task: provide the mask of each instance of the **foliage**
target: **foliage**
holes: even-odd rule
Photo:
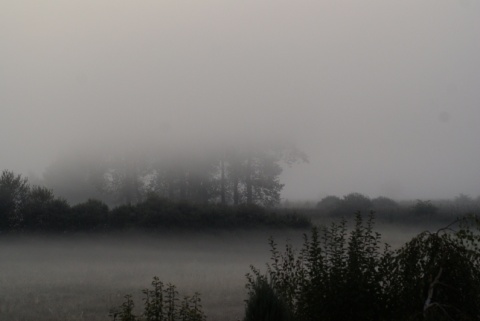
[[[144,310],[142,314],[138,316],[134,314],[134,303],[131,295],[126,295],[125,300],[120,306],[111,310],[110,315],[113,321],[205,321],[206,317],[202,309],[200,294],[197,292],[190,296],[184,296],[182,301],[180,302],[178,293],[174,284],[169,284],[165,285],[155,276],[151,282],[152,288],[142,290],[143,296]]]
[[[4,170],[0,177],[0,229],[14,229],[19,227],[23,220],[22,211],[27,201],[30,188],[29,187],[27,179],[15,174],[10,171]]]
[[[22,227],[28,230],[53,231],[57,231],[66,230],[70,212],[70,208],[67,202],[61,199],[56,199],[52,191],[44,187],[37,186],[33,186],[30,191],[25,208],[23,212],[24,220]]]
[[[416,204],[413,206],[412,211],[417,215],[432,215],[438,213],[438,209],[435,205],[434,206],[430,200],[425,201],[421,200],[417,200]]]
[[[328,213],[334,210],[340,205],[341,201],[341,199],[339,197],[330,195],[325,197],[317,204],[317,208],[327,212]]]
[[[372,205],[375,210],[390,209],[395,209],[399,207],[399,204],[395,201],[387,197],[381,196],[378,197],[373,199],[372,200]]]
[[[391,310],[398,314],[402,311],[415,311],[410,318],[414,320],[477,320],[480,307],[480,256],[476,248],[478,241],[468,226],[457,232],[453,232],[448,229],[441,229],[435,233],[425,232],[421,233],[410,241],[396,253],[393,263],[396,269],[391,278],[393,287],[390,296],[397,299]]]
[[[266,277],[260,275],[256,278],[250,278],[249,283],[247,286],[249,291],[249,298],[246,302],[245,316],[244,321],[255,321],[259,320],[266,321],[288,321],[292,319],[291,313],[288,306],[279,295],[277,295],[272,287],[268,282]]]
[[[306,217],[293,212],[279,213],[255,204],[241,204],[237,206],[231,206],[219,204],[197,203],[183,200],[177,201],[161,197],[154,193],[147,194],[144,200],[135,204],[122,205],[110,210],[106,204],[98,200],[90,199],[85,202],[71,206],[63,199],[56,198],[52,190],[45,187],[29,185],[27,179],[5,170],[0,178],[0,231],[32,231],[53,232],[80,231],[84,232],[101,231],[120,229],[147,229],[151,230],[167,228],[195,229],[200,227],[209,229],[216,228],[241,228],[284,227],[302,228],[310,226],[310,220]]]
[[[452,230],[450,226],[434,233],[426,232],[420,234],[395,252],[387,245],[380,251],[380,234],[373,231],[374,220],[372,213],[365,222],[358,212],[353,226],[349,233],[345,220],[323,229],[313,228],[310,236],[305,235],[303,247],[298,255],[288,243],[284,253],[279,252],[274,241],[270,240],[272,258],[267,267],[266,275],[262,275],[256,268],[252,267],[252,273],[247,275],[248,289],[254,289],[263,282],[271,287],[272,293],[262,292],[266,297],[262,301],[273,301],[270,297],[273,293],[288,306],[295,320],[479,320],[478,312],[480,308],[480,258],[478,245],[480,241],[480,237],[474,227],[478,226],[478,219],[463,220],[457,231]],[[247,305],[262,300],[255,296],[260,292],[250,290]],[[269,311],[271,305],[264,307]]]
[[[131,295],[125,295],[125,300],[117,310],[111,310],[110,315],[113,319],[113,321],[135,321],[139,319],[134,315],[134,303]]]
[[[187,149],[163,147],[161,151],[150,148],[148,150],[141,148],[129,151],[117,152],[98,151],[94,153],[84,153],[64,155],[45,170],[44,183],[56,192],[75,204],[91,197],[99,199],[111,205],[135,204],[143,201],[149,192],[153,192],[160,196],[174,200],[185,200],[196,203],[221,203],[225,205],[255,204],[265,206],[276,206],[280,200],[280,193],[283,187],[279,179],[285,165],[290,166],[298,161],[307,161],[307,156],[292,145],[255,142],[247,145],[226,146],[222,144],[208,149],[191,147]]]
[[[369,212],[373,206],[372,201],[368,197],[363,195],[359,193],[349,193],[351,194],[345,195],[339,204],[332,212],[333,215],[340,217],[348,217],[357,211],[365,212]]]
[[[72,207],[71,228],[75,230],[87,231],[91,231],[100,229],[105,228],[107,221],[109,210],[108,206],[101,201],[92,199],[86,200],[86,202],[78,204]]]

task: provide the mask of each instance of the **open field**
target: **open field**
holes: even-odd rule
[[[109,309],[120,304],[127,293],[133,294],[140,306],[141,289],[149,287],[152,277],[156,275],[165,283],[171,282],[176,285],[182,296],[200,292],[205,312],[210,320],[237,320],[242,316],[245,296],[245,275],[249,270],[249,264],[263,266],[268,260],[268,236],[273,233],[259,232],[238,232],[211,234],[185,234],[154,236],[128,234],[81,236],[31,237],[23,236],[0,238],[0,320],[10,321],[19,320],[108,320]],[[275,232],[287,237],[301,234],[301,232]]]
[[[3,236],[0,240],[0,321],[85,320],[109,320],[108,313],[110,308],[121,303],[125,294],[133,294],[139,308],[141,304],[141,289],[149,287],[153,276],[157,276],[165,283],[171,282],[176,285],[181,295],[189,295],[200,291],[205,313],[209,320],[237,320],[242,318],[246,293],[244,286],[246,282],[245,276],[251,263],[263,270],[269,259],[268,237],[272,234],[281,246],[287,238],[300,247],[302,231],[283,230],[279,231],[245,231],[206,233],[189,233],[154,235],[145,235],[129,233],[104,235],[62,236]],[[395,247],[400,245],[424,228],[381,225],[378,230],[384,235],[384,239]]]

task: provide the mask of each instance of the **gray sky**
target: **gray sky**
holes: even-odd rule
[[[282,178],[286,186],[282,197],[290,199],[318,199],[329,194],[342,195],[355,191],[371,196],[383,195],[400,199],[453,197],[461,193],[477,196],[480,192],[480,2],[475,0],[336,0],[324,1],[192,0],[148,1],[94,0],[45,1],[1,0],[0,8],[0,169],[41,173],[63,150],[82,145],[136,144],[140,141],[167,141],[174,144],[214,142],[219,137],[243,139],[282,137],[293,141],[310,156],[310,162],[287,169]]]

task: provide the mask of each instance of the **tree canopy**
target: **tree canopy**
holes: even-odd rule
[[[247,204],[255,204],[265,206],[276,206],[280,201],[280,194],[284,185],[279,181],[284,166],[290,166],[296,162],[307,162],[307,156],[292,145],[278,144],[255,144],[251,146],[237,145],[228,147],[222,146],[203,151],[196,149],[166,149],[161,151],[109,153],[92,157],[81,156],[76,162],[75,157],[66,157],[51,165],[44,174],[45,185],[53,188],[56,194],[61,195],[75,203],[92,197],[99,198],[112,205],[125,204],[133,204],[143,201],[150,192],[174,200],[188,200],[196,203]]]

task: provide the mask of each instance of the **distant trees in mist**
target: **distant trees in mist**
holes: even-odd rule
[[[316,208],[320,215],[336,217],[352,217],[356,211],[361,211],[362,213],[375,212],[377,217],[381,219],[394,220],[413,220],[424,219],[449,220],[453,217],[471,213],[475,213],[480,211],[480,196],[476,199],[463,194],[461,194],[453,199],[437,200],[422,200],[396,201],[390,198],[382,196],[374,198],[370,198],[359,193],[350,193],[341,198],[337,196],[331,195],[325,197],[317,203]]]
[[[124,229],[140,229],[187,228],[240,228],[283,227],[304,228],[310,226],[309,219],[293,212],[278,213],[272,210],[253,204],[242,204],[235,206],[228,206],[220,204],[201,204],[184,200],[174,200],[165,198],[153,193],[148,194],[143,201],[132,204],[124,204],[111,209],[103,201],[91,199],[71,206],[65,199],[56,197],[52,191],[42,186],[30,185],[27,179],[10,171],[4,170],[0,177],[0,233],[6,231],[66,232],[81,232],[104,231]]]
[[[249,148],[220,148],[213,150],[199,152],[187,151],[176,151],[161,153],[114,153],[101,156],[85,155],[60,159],[47,168],[44,174],[44,184],[73,203],[81,202],[89,198],[98,198],[110,204],[134,204],[143,200],[150,192],[174,200],[186,200],[198,203],[216,203],[237,205],[242,204],[255,204],[265,206],[273,206],[279,203],[282,187],[279,178],[283,170],[282,166],[291,164],[298,161],[307,161],[306,155],[294,147],[282,145],[268,145]]]
[[[372,199],[360,193],[350,193],[342,198],[330,195],[324,198],[319,202],[318,202],[316,207],[327,215],[348,217],[353,215],[357,211],[367,213],[370,211],[391,211],[397,209],[399,206],[397,202],[387,197],[379,197]]]

